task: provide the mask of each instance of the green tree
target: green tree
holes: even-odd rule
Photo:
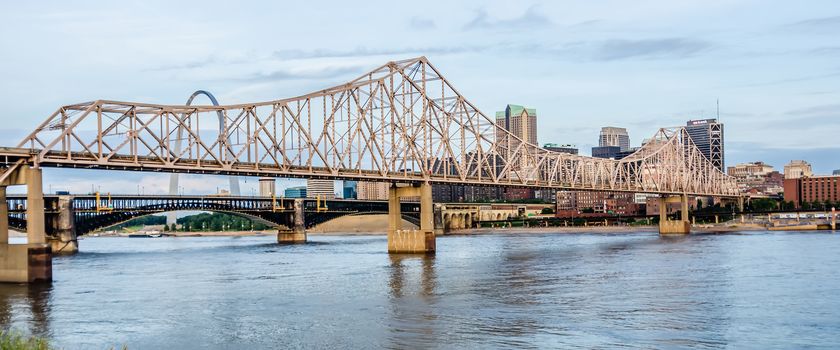
[[[818,200],[816,200],[813,202],[812,209],[815,210],[822,210],[824,207],[824,203]]]
[[[794,210],[795,210],[795,205],[793,201],[783,201],[782,204],[781,210],[789,211]]]
[[[213,231],[222,231],[223,229],[223,225],[221,220],[216,219],[211,221],[210,230]]]

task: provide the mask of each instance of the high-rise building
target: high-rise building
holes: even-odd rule
[[[294,187],[286,188],[284,192],[286,198],[303,198],[307,197],[307,191],[306,186],[296,186],[298,187]]]
[[[722,172],[725,170],[724,151],[724,142],[723,123],[718,123],[717,119],[705,119],[701,120],[689,120],[686,125],[686,130],[691,140],[694,144],[709,161]]]
[[[307,197],[313,198],[318,197],[322,199],[330,199],[335,198],[334,185],[334,180],[314,179],[307,179],[306,192]]]
[[[803,177],[809,177],[813,175],[812,169],[810,164],[803,160],[792,160],[790,163],[784,166],[784,179],[795,179]]]
[[[597,158],[603,158],[608,159],[619,160],[624,158],[637,151],[639,148],[634,147],[623,151],[617,146],[605,146],[603,147],[592,147],[591,156]]]
[[[390,184],[386,182],[376,182],[360,181],[356,183],[357,198],[361,200],[388,200],[388,192]]]
[[[591,153],[592,157],[599,158],[611,159],[615,159],[620,152],[620,146],[599,146],[597,147],[592,147]]]
[[[577,155],[579,150],[573,145],[565,144],[564,145],[552,143],[548,143],[543,146],[544,149],[555,152],[572,154]]]
[[[527,108],[517,105],[508,104],[505,110],[496,113],[496,139],[497,143],[503,143],[508,141],[505,138],[506,134],[501,129],[505,129],[522,140],[535,145],[537,144],[537,114],[535,109],[531,108]]]
[[[357,183],[358,182],[354,181],[345,180],[344,182],[343,180],[343,198],[346,199],[356,199],[357,197]]]
[[[546,203],[556,203],[556,196],[557,192],[556,189],[538,189],[534,191],[534,195],[535,199],[539,199]]]
[[[509,150],[513,150],[518,146],[518,142],[516,138],[512,138],[508,139],[508,135],[512,135],[525,142],[533,145],[537,145],[537,113],[535,109],[531,108],[526,108],[520,105],[508,104],[504,111],[500,111],[496,113],[496,142],[503,148],[499,149],[501,155],[505,152],[504,149],[509,146]],[[506,200],[513,200],[530,199],[534,198],[534,191],[525,189],[514,189],[512,190],[505,190],[505,196]],[[529,169],[537,164],[532,164],[533,159],[528,159],[516,166]],[[498,171],[502,170],[503,165],[499,164],[497,170]]]
[[[271,177],[260,177],[259,180],[259,195],[262,197],[270,197],[274,195],[276,190],[275,183],[275,179]]]
[[[613,127],[602,127],[599,136],[599,147],[619,147],[619,151],[625,151],[629,150],[630,146],[629,134],[625,128]]]
[[[836,169],[838,170],[833,170],[833,173],[831,174],[836,175],[840,175],[840,169]]]

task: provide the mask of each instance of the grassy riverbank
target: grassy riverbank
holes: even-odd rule
[[[2,331],[0,334],[0,349],[7,350],[44,350],[53,349],[49,344],[48,340],[44,338],[29,336],[25,336],[17,332],[11,331]]]

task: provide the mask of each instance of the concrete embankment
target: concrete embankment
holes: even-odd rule
[[[646,232],[658,232],[657,226],[590,226],[586,227],[582,226],[573,226],[571,227],[523,227],[501,228],[480,228],[456,230],[446,233],[455,235],[462,234],[487,234],[510,233],[623,233]]]
[[[337,218],[329,221],[307,230],[307,234],[349,235],[353,235],[386,234],[388,230],[388,214],[375,214],[373,215],[350,215]],[[402,229],[417,229],[417,226],[403,219],[402,224]]]

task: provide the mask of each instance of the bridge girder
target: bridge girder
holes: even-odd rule
[[[61,107],[20,143],[17,149],[0,150],[9,159],[25,158],[42,166],[50,166],[262,176],[320,178],[398,182],[458,183],[481,185],[699,195],[738,196],[738,190],[734,179],[722,173],[699,151],[683,128],[660,129],[652,140],[631,156],[621,160],[603,159],[553,152],[528,143],[498,126],[456,90],[424,56],[406,60],[390,62],[350,82],[297,97],[260,103],[218,106],[177,106],[100,100]],[[185,133],[185,148],[170,147],[180,131]],[[216,123],[221,114],[224,126],[219,131],[206,127]]]
[[[98,203],[94,195],[73,196],[73,212],[76,234],[83,235],[102,228],[113,226],[138,217],[176,211],[204,211],[224,213],[245,217],[279,228],[291,228],[294,222],[293,200],[277,201],[272,206],[272,198],[256,197],[172,196],[151,196],[115,195]],[[388,206],[386,201],[328,200],[321,204],[328,210],[318,210],[315,199],[304,199],[305,228],[309,228],[342,216],[387,213]],[[26,230],[26,197],[12,195],[7,200],[9,211],[9,226],[21,230]],[[46,222],[51,223],[57,215],[57,196],[44,196]],[[403,217],[410,222],[417,223],[419,204],[412,202],[402,203]],[[46,233],[49,237],[54,234],[52,225],[47,224]],[[111,210],[101,211],[96,207],[108,206]]]

